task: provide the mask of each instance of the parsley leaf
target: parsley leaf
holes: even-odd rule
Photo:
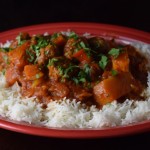
[[[4,52],[8,52],[12,50],[12,48],[6,47],[2,47],[4,48],[0,48],[0,51]]]
[[[21,33],[16,37],[16,41],[17,39],[19,46],[21,43]]]
[[[58,36],[59,37],[61,33],[54,33],[51,37],[51,41],[55,40]]]
[[[90,75],[91,71],[91,69],[89,65],[90,64],[85,64],[83,70],[84,68],[84,71],[86,75],[86,79],[89,81],[91,81]]]
[[[74,77],[73,80],[76,84],[88,82],[89,81],[90,83],[91,79],[90,76],[91,70],[90,66],[87,64],[85,64],[83,68],[83,69],[80,70],[77,76],[78,77]]]
[[[79,44],[81,48],[83,48],[87,55],[88,56],[90,57],[91,55],[91,50],[82,40]]]
[[[104,70],[106,67],[108,63],[108,59],[104,54],[103,56],[102,54],[101,59],[99,62],[99,66]]]
[[[86,48],[86,46],[84,42],[82,41],[79,43],[82,48]]]
[[[79,38],[77,34],[74,32],[70,32],[69,37],[70,38],[74,38],[76,40]]]
[[[122,48],[120,48],[116,49],[118,48],[113,48],[107,53],[112,56],[116,59],[120,54],[122,52],[123,52]]]
[[[82,77],[84,78],[80,78],[79,81],[80,82],[85,83],[86,82],[86,78]]]
[[[36,74],[36,79],[39,79],[40,77],[40,75],[38,74]]]
[[[41,48],[45,47],[49,44],[48,40],[43,37],[39,37],[37,47]]]
[[[78,66],[76,65],[69,64],[71,65],[66,69],[65,69],[63,77],[68,78],[69,78],[69,73],[73,72],[74,68],[78,68]]]
[[[19,33],[19,34],[16,38],[17,42],[18,40],[18,45],[21,45],[27,40],[23,39],[22,38],[22,34],[24,33]]]
[[[116,76],[118,73],[118,71],[113,69],[111,71],[112,76]]]
[[[33,62],[35,58],[34,54],[28,50],[26,50],[26,54],[30,57],[27,59],[29,62]]]
[[[32,45],[31,44],[30,49],[33,49],[34,50],[36,55],[36,59],[34,63],[38,62],[37,61],[37,59],[40,55],[40,48],[44,48],[45,47],[49,44],[49,40],[43,37],[36,37],[37,44],[36,45]]]
[[[3,69],[2,72],[3,75],[5,75],[6,69]]]
[[[57,67],[59,71],[59,73],[62,77],[64,73],[64,68],[60,66]]]
[[[49,59],[48,66],[50,66],[55,65],[53,64],[59,60],[56,58],[51,58],[53,59]]]
[[[79,84],[79,80],[75,77],[73,77],[72,80],[77,84]]]

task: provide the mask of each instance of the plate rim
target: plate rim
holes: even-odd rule
[[[64,28],[68,27],[75,28],[79,27],[83,29],[84,28],[93,29],[95,28],[96,30],[100,29],[106,32],[106,31],[108,32],[109,30],[109,36],[112,31],[111,36],[123,36],[135,39],[141,41],[141,37],[142,38],[144,39],[142,41],[150,44],[150,33],[137,29],[129,27],[112,24],[101,23],[91,22],[55,22],[53,23],[47,23],[31,25],[15,28],[8,30],[0,32],[0,38],[2,38],[6,36],[10,35],[10,31],[12,35],[13,33],[14,35],[17,31],[18,33],[22,31],[32,31],[41,30],[42,27],[49,29],[57,29]]]
[[[121,137],[124,136],[138,134],[150,131],[150,121],[145,121],[125,126],[119,126],[106,128],[94,129],[87,128],[85,129],[77,129],[69,128],[71,129],[59,128],[50,128],[32,125],[25,125],[8,121],[0,119],[0,127],[4,129],[20,133],[32,135],[37,136],[47,137],[60,138],[68,138],[75,139],[73,138],[80,139],[99,138]]]
[[[129,135],[143,132],[150,131],[150,121],[139,122],[139,123],[134,124],[125,126],[113,127],[102,129],[69,129],[55,128],[51,128],[39,127],[31,125],[23,125],[18,123],[14,123],[7,120],[4,120],[0,118],[0,126],[1,128],[21,133],[39,136],[49,137],[66,138],[97,138],[112,137]],[[104,32],[108,31],[108,35],[110,35],[110,32],[113,31],[112,36],[118,36],[132,39],[133,37],[133,40],[138,40],[149,44],[150,42],[150,33],[143,31],[127,27],[120,26],[116,25],[99,23],[79,22],[58,22],[56,23],[49,23],[33,25],[26,26],[17,28],[11,29],[7,31],[0,32],[0,39],[6,38],[10,36],[10,35],[13,36],[17,34],[22,31],[33,31],[50,29],[51,27],[51,30],[57,28],[57,30],[60,29],[64,29],[70,27],[71,29],[73,28],[82,30],[84,28],[88,29],[98,31],[96,30],[101,30]]]

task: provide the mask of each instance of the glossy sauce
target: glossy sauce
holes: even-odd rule
[[[100,37],[87,38],[80,36],[73,32],[71,32],[69,37],[60,33],[56,33],[48,36],[38,35],[32,37],[27,33],[22,33],[13,41],[8,49],[2,48],[0,50],[0,69],[5,75],[8,86],[12,86],[15,82],[18,82],[21,88],[21,92],[23,96],[36,96],[40,103],[48,104],[50,100],[58,100],[64,98],[64,97],[74,99],[90,105],[95,104],[98,106],[102,106],[114,100],[123,101],[127,98],[132,99],[144,99],[141,95],[142,91],[147,87],[147,77],[146,60],[142,55],[137,52],[135,48],[129,45],[122,45],[118,44],[113,40],[108,41]]]

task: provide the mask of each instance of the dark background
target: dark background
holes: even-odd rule
[[[15,28],[24,26],[44,23],[57,22],[92,22],[112,24],[130,27],[145,31],[150,33],[150,5],[148,4],[148,0],[110,0],[75,0],[71,1],[63,0],[57,1],[59,0],[41,0],[37,1],[31,0],[2,0],[0,3],[0,32]],[[83,149],[87,150],[90,149],[104,149],[119,150],[126,149],[124,150],[135,149],[147,149],[150,143],[150,133],[143,133],[136,135],[131,135],[124,137],[101,139],[90,139],[86,140],[84,139],[80,140],[74,139],[63,139],[47,138],[31,136],[4,130],[0,128],[0,150],[8,150],[19,149],[23,150],[32,149],[46,149],[46,147],[51,150],[58,149]]]
[[[14,28],[23,26],[43,23],[58,22],[94,22],[112,24],[120,25],[134,28],[150,32],[150,13],[149,8],[150,6],[148,0],[59,0],[41,0],[37,1],[33,0],[2,0],[0,3],[0,31],[2,31]]]

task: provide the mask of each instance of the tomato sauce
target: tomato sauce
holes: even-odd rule
[[[96,104],[98,106],[102,106],[115,100],[122,101],[128,98],[137,100],[143,98],[141,95],[142,91],[147,87],[147,71],[146,66],[147,60],[142,55],[137,52],[136,48],[130,45],[122,45],[115,42],[115,39],[109,41],[99,37],[93,37],[87,38],[79,35],[72,31],[69,36],[67,36],[61,33],[57,33],[45,36],[41,35],[31,36],[27,33],[20,33],[17,37],[11,44],[9,48],[0,48],[0,70],[6,76],[7,86],[11,86],[17,81],[21,88],[21,95],[30,97],[35,95],[40,103],[46,104],[53,100],[63,99],[64,97],[77,100],[87,104],[88,105]]]

